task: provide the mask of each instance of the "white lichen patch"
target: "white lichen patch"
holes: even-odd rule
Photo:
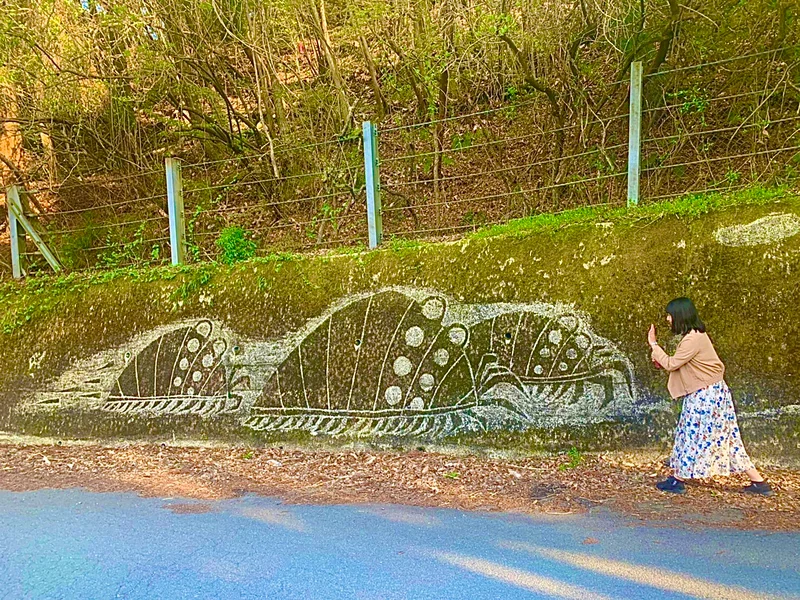
[[[598,263],[602,266],[606,266],[613,260],[616,258],[616,254],[612,254],[604,257],[595,257],[590,261],[583,263],[583,267],[585,270],[589,270],[595,267]]]
[[[800,217],[791,213],[769,215],[747,224],[733,226],[717,229],[714,233],[714,237],[720,244],[733,247],[750,246],[773,243],[793,236],[800,233]]]
[[[29,357],[29,371],[33,377],[33,372],[39,370],[41,367],[42,362],[46,355],[46,350],[41,352],[35,353]]]

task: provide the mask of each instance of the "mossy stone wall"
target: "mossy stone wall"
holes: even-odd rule
[[[0,286],[1,327],[0,340],[0,428],[8,431],[72,437],[169,435],[247,440],[284,439],[260,436],[227,419],[122,417],[66,411],[34,412],[24,410],[25,401],[35,390],[44,388],[79,359],[116,347],[156,327],[191,318],[210,318],[250,340],[278,338],[298,329],[342,297],[394,286],[434,289],[463,303],[528,302],[568,303],[590,316],[594,332],[616,343],[633,362],[637,380],[648,395],[666,397],[664,374],[651,367],[646,339],[647,326],[656,322],[661,340],[670,346],[663,308],[673,297],[687,295],[694,300],[727,367],[727,379],[732,387],[746,437],[755,454],[789,460],[800,455],[800,415],[792,408],[800,404],[800,384],[797,365],[800,349],[800,234],[763,243],[734,247],[721,244],[713,234],[720,228],[747,224],[774,213],[800,215],[800,198],[784,197],[772,202],[732,206],[698,215],[679,215],[649,211],[603,221],[558,224],[539,230],[484,237],[475,236],[450,243],[391,246],[379,251],[312,257],[276,256],[227,267],[216,265],[35,280]],[[585,448],[668,443],[675,411],[644,421],[510,433],[497,432],[454,439],[455,443],[527,450],[578,445]]]

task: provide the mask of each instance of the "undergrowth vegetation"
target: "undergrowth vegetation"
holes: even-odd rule
[[[0,284],[0,331],[6,334],[13,333],[37,315],[45,314],[66,302],[75,301],[79,294],[93,286],[116,281],[142,284],[177,280],[177,285],[170,295],[176,311],[182,302],[196,296],[211,284],[217,275],[246,269],[250,266],[269,265],[274,273],[279,273],[287,264],[316,261],[323,264],[338,260],[351,260],[362,265],[373,256],[391,254],[400,257],[438,251],[438,243],[402,239],[388,240],[381,250],[369,252],[364,248],[341,247],[317,256],[282,251],[260,256],[254,256],[252,242],[245,237],[246,232],[235,230],[224,236],[227,259],[179,266],[129,266],[57,275],[44,275],[19,282],[9,281]],[[495,237],[519,237],[548,231],[555,233],[567,227],[591,224],[598,226],[632,226],[670,216],[693,219],[711,212],[738,206],[764,205],[798,197],[797,192],[784,188],[752,188],[737,193],[723,194],[690,195],[673,201],[666,201],[629,209],[607,208],[583,208],[511,221],[505,225],[486,227],[457,243],[468,244],[471,239],[483,240]],[[259,291],[266,293],[272,291],[273,281],[259,274],[254,282]],[[296,275],[306,287],[313,288],[317,285],[308,280],[303,272]]]
[[[797,2],[781,1],[582,0],[576,3],[543,3],[530,0],[294,0],[229,2],[114,0],[108,3],[49,0],[37,4],[11,0],[0,17],[0,171],[4,185],[15,182],[31,188],[30,207],[65,266],[74,269],[163,263],[169,255],[163,157],[182,158],[189,254],[193,260],[227,259],[254,252],[246,243],[231,255],[215,243],[226,228],[243,228],[259,253],[363,244],[367,229],[360,124],[369,118],[379,125],[384,227],[387,237],[426,238],[461,233],[520,217],[625,201],[628,81],[633,60],[644,67],[643,203],[698,190],[729,190],[755,185],[792,185],[800,172],[798,129],[800,55]]]

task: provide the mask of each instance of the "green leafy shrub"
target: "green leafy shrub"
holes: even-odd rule
[[[567,453],[568,462],[562,464],[558,466],[559,471],[569,470],[577,468],[583,462],[584,458],[582,453],[576,447],[572,447]]]
[[[255,255],[256,249],[256,243],[247,238],[247,233],[241,226],[231,226],[222,230],[219,237],[216,242],[217,246],[221,249],[221,261],[226,264],[231,265],[251,258]]]

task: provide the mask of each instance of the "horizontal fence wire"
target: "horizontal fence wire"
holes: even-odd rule
[[[751,96],[761,95],[767,93],[765,90],[756,90],[724,96],[705,99],[704,97],[700,100],[710,103],[736,99]],[[642,114],[645,114],[659,111],[677,109],[683,108],[687,106],[688,102],[682,102],[647,108],[642,110]]]
[[[119,244],[107,244],[109,245],[94,246],[83,249],[82,251],[87,252],[97,251],[114,248],[120,248]],[[137,244],[146,244],[158,242],[167,242],[171,239],[168,237],[148,238],[150,239],[135,240]],[[21,252],[20,255],[25,256],[43,256],[38,250],[36,251],[31,251]]]
[[[98,229],[103,229],[117,227],[123,227],[131,225],[139,225],[151,222],[167,220],[169,217],[166,215],[162,215],[155,217],[151,217],[121,222],[113,222],[93,225],[93,228]],[[52,231],[46,230],[46,235],[60,235],[79,232],[86,231],[86,227],[66,229]]]
[[[134,199],[111,203],[76,209],[49,211],[42,213],[31,213],[26,216],[40,218],[54,216],[72,214],[77,214],[103,210],[154,200],[167,199],[166,193],[152,196],[142,197],[138,197]]]
[[[361,140],[360,136],[346,139],[339,139],[316,142],[294,146],[281,146],[277,147],[271,152],[268,151],[260,153],[232,157],[192,163],[183,163],[182,168],[189,168],[202,167],[226,163],[266,158],[275,155],[325,146],[335,145],[344,146],[348,144],[360,143]]]
[[[698,194],[713,193],[728,193],[745,189],[751,186],[754,182],[749,182],[737,185],[723,184],[715,186],[698,189],[693,189],[665,194],[649,196],[644,200],[648,202],[655,202],[660,200],[673,199],[679,199],[684,197]]]
[[[661,75],[690,70],[704,68],[751,58],[755,58],[774,53],[792,49],[799,46],[789,46],[777,49],[765,51],[717,60],[699,64],[656,71],[643,76],[644,80]],[[605,85],[616,85],[630,83],[630,78],[613,81]]]
[[[298,179],[323,176],[332,172],[343,171],[362,167],[361,163],[352,164],[332,170],[327,170],[300,174],[248,181],[234,182],[223,184],[198,187],[199,188],[184,188],[184,194],[196,193],[204,191],[223,189],[228,189],[247,186]]]
[[[342,246],[364,244],[368,243],[368,237],[365,236],[361,237],[355,237],[339,238],[331,240],[318,241],[310,240],[304,243],[292,244],[283,247],[287,247],[293,249],[308,249],[313,247],[315,249],[321,249],[332,246]],[[256,250],[256,256],[268,256],[275,253],[276,249],[268,245]]]
[[[248,213],[267,208],[299,203],[345,196],[354,196],[353,191],[344,191],[318,195],[291,199],[280,201],[241,207],[228,207],[219,209],[207,210],[202,211],[201,215],[211,215],[237,213]]]
[[[482,223],[478,224],[456,225],[437,228],[419,229],[414,229],[402,232],[402,234],[424,234],[463,231],[469,229],[476,230],[482,227],[490,225],[498,224],[500,223]],[[402,235],[392,236],[402,239]]]
[[[82,269],[84,272],[91,273],[97,273],[110,270],[108,269],[141,268],[143,266],[152,267],[165,266],[169,264],[169,254],[166,254],[164,257],[156,260],[150,259],[144,260],[129,260],[121,262],[115,262],[111,265],[96,264]]]
[[[511,142],[572,130],[578,128],[583,128],[593,124],[604,123],[609,123],[616,120],[630,117],[628,113],[624,113],[601,119],[597,119],[565,126],[540,132],[535,132],[521,136],[472,145],[464,148],[464,150],[472,149],[504,142]],[[431,152],[411,154],[385,159],[381,159],[381,164],[417,157],[431,156],[440,153],[449,153],[460,149],[444,149],[439,152]],[[384,129],[379,131],[382,133],[389,131]]]
[[[165,237],[151,238],[148,239],[136,240],[136,244],[146,244],[158,242],[166,242],[170,241],[169,235]],[[91,247],[86,249],[86,251],[96,251],[108,249],[113,248],[120,248],[119,244],[110,244],[106,245]]]
[[[402,235],[413,234],[426,234],[462,231],[468,229],[477,230],[481,228],[507,224],[508,220],[502,221],[493,221],[469,224],[422,229],[415,229],[403,231],[402,234],[390,235],[390,239],[402,239]],[[622,201],[618,202],[593,203],[583,206],[586,208],[593,208],[617,206],[623,206],[625,202]],[[573,209],[560,210],[562,211],[536,213],[525,217],[519,217],[519,219],[530,218],[542,215],[559,215]]]
[[[408,154],[395,157],[383,158],[379,161],[381,165],[405,160],[428,157],[440,154],[450,154],[506,143],[514,142],[532,138],[541,135],[538,133],[533,133],[513,138],[505,138],[477,144],[472,144],[455,148],[449,148],[445,150]]]
[[[704,68],[751,58],[755,58],[800,47],[800,45],[786,46],[781,48],[727,58],[688,66],[656,71],[643,76],[644,80],[662,75],[691,70]],[[621,79],[605,84],[610,86],[630,83],[630,78],[625,79]]]
[[[795,146],[781,148],[719,157],[712,157],[679,163],[653,166],[641,169],[641,173],[647,173],[665,169],[702,164],[719,161],[739,159],[791,151],[800,150],[800,145]]]
[[[551,134],[589,126],[589,125],[601,123],[609,123],[615,120],[623,118],[628,118],[629,114],[625,113],[603,119],[599,119],[575,124],[559,128],[536,132],[515,137],[474,144],[462,147],[430,152],[409,154],[380,160],[380,164],[385,164],[398,161],[437,155],[438,154],[448,154],[466,151],[488,146],[525,140],[536,137],[542,137]]]
[[[642,139],[642,143],[662,141],[673,139],[678,139],[735,131],[760,127],[766,128],[772,125],[793,121],[800,120],[800,115],[789,117],[769,121],[765,123],[757,123],[743,124],[708,130],[700,130],[664,136]]]
[[[568,186],[577,185],[599,181],[621,176],[626,176],[628,172],[617,172],[596,177],[554,184],[532,188],[475,197],[438,202],[413,205],[411,206],[384,208],[382,212],[388,212],[418,208],[424,208],[438,206],[447,206],[469,202],[477,202],[487,200],[497,199],[522,194],[534,194],[534,193]]]
[[[260,227],[249,230],[248,233],[252,236],[257,234],[271,231],[296,227],[301,227],[307,225],[318,225],[325,222],[340,222],[350,220],[357,218],[365,218],[367,215],[359,215],[354,214],[350,215],[342,215],[331,217],[323,217],[306,221],[294,221],[287,223],[278,223],[264,227]],[[211,232],[195,232],[191,237],[199,238],[213,236],[218,236],[220,232],[215,231]]]
[[[32,193],[54,192],[59,193],[73,189],[81,188],[89,186],[105,185],[114,183],[118,183],[157,174],[164,174],[165,170],[151,170],[138,173],[104,179],[97,181],[88,180],[69,184],[62,183],[48,186],[42,186],[26,191]],[[91,175],[93,176],[100,177],[99,175]]]
[[[657,71],[646,75],[645,78],[650,78],[658,76],[698,69],[725,64],[742,60],[764,56],[794,49],[800,48],[800,44],[795,44],[774,49],[748,54],[736,56],[698,64]]]
[[[430,183],[443,182],[466,179],[530,168],[537,166],[554,163],[576,158],[604,152],[605,151],[627,147],[627,143],[623,144],[618,144],[600,149],[588,151],[582,153],[561,157],[557,157],[536,162],[479,172],[460,175],[447,176],[436,179],[415,180],[406,182],[406,181],[394,183],[391,187],[402,187],[414,185],[421,185]]]
[[[531,100],[503,107],[497,107],[460,115],[431,120],[423,122],[384,128],[381,131],[388,132],[420,128],[442,123],[468,119],[478,116],[482,116],[499,112],[513,110],[535,104],[540,101],[539,97]]]
[[[81,208],[79,209],[72,209],[49,211],[42,213],[31,213],[26,216],[34,217],[44,217],[71,214],[78,214],[88,212],[111,209],[122,206],[145,202],[152,200],[167,199],[166,193],[152,196],[140,197],[128,200]]]

